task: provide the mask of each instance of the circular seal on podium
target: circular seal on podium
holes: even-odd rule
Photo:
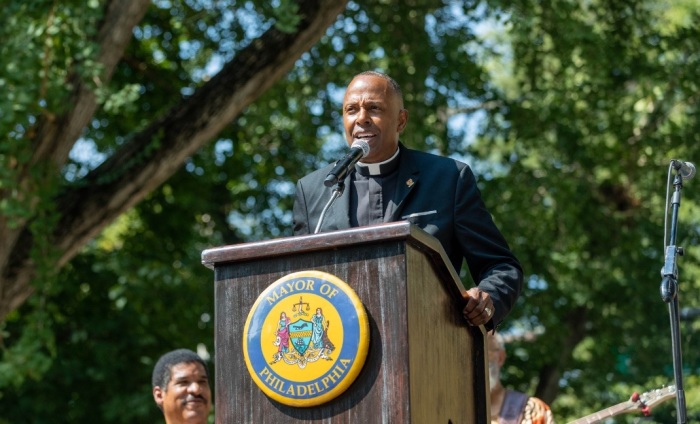
[[[334,275],[319,271],[312,270],[292,273],[274,282],[260,294],[249,313],[244,327],[243,346],[245,361],[249,372],[256,385],[269,397],[281,403],[296,407],[308,407],[322,404],[338,396],[350,386],[364,365],[369,345],[369,326],[366,312],[359,298],[349,285]]]

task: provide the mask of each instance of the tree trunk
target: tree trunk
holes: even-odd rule
[[[568,335],[559,350],[559,354],[556,363],[543,367],[540,371],[540,376],[538,385],[536,389],[535,395],[550,405],[556,399],[559,389],[559,381],[561,377],[561,370],[566,369],[569,361],[575,348],[585,337],[587,333],[585,328],[586,316],[586,309],[583,307],[579,307],[568,314],[567,319]]]

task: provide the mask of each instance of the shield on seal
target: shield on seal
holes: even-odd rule
[[[309,346],[312,337],[313,325],[310,321],[299,319],[289,325],[291,345],[303,356]]]

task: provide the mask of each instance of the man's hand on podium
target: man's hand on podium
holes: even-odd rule
[[[465,296],[466,304],[463,310],[463,315],[470,325],[478,326],[480,325],[484,325],[489,322],[494,313],[494,306],[489,294],[481,290],[477,286],[467,290]]]

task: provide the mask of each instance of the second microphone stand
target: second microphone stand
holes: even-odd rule
[[[671,227],[669,243],[665,248],[665,261],[661,272],[662,278],[660,292],[662,300],[669,304],[669,309],[672,337],[672,348],[677,404],[677,424],[683,424],[687,422],[685,398],[683,383],[679,311],[677,257],[683,255],[683,248],[676,245],[678,213],[681,201],[682,177],[679,171],[673,181],[674,191],[671,203]]]

